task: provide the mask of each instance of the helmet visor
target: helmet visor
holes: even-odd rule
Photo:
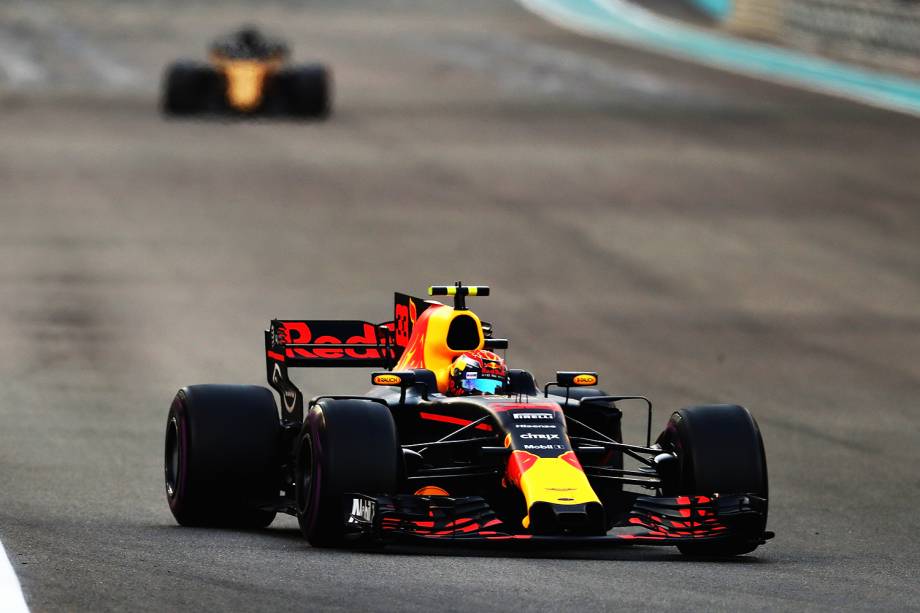
[[[475,379],[468,379],[462,380],[462,388],[470,393],[491,394],[496,394],[501,392],[504,385],[504,380],[496,379],[477,378]]]

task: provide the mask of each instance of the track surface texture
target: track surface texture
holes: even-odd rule
[[[920,504],[918,401],[920,394],[920,121],[580,38],[540,21],[510,2],[350,1],[265,3],[258,13],[244,3],[12,1],[0,5],[0,449],[0,534],[33,611],[182,610],[509,610],[673,608],[696,610],[887,610],[919,607],[917,515]],[[179,386],[202,382],[263,383],[262,330],[271,316],[387,319],[394,290],[411,291],[455,279],[492,285],[493,297],[476,301],[478,312],[512,340],[509,362],[549,378],[555,369],[596,368],[610,392],[645,393],[656,403],[655,430],[681,405],[734,401],[750,407],[762,426],[770,466],[772,542],[752,555],[725,562],[687,560],[670,548],[521,552],[393,548],[380,553],[312,550],[287,516],[260,533],[180,528],[168,512],[162,482],[162,439],[168,403]],[[328,123],[163,120],[155,107],[161,68],[176,56],[202,57],[209,37],[252,20],[291,39],[297,59],[327,61],[337,72],[336,113]],[[307,394],[366,390],[366,372],[298,372]],[[628,435],[639,441],[644,425],[639,414],[628,416]]]

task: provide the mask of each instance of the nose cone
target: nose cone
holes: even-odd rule
[[[531,506],[529,515],[530,519],[529,529],[535,534],[548,535],[570,534],[583,535],[602,535],[606,533],[606,522],[603,506],[598,502],[592,502],[577,504],[562,504],[546,502],[536,502]]]
[[[227,66],[226,70],[228,86],[227,94],[230,105],[234,108],[241,111],[249,111],[254,109],[261,103],[263,87],[267,69],[258,62],[244,61],[237,61]]]

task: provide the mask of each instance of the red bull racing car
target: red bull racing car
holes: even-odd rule
[[[469,297],[489,295],[488,287],[456,285],[429,287],[430,296],[453,296],[453,306],[397,293],[393,320],[381,323],[333,320],[273,320],[265,335],[267,380],[280,398],[280,411],[269,388],[232,385],[196,385],[180,389],[170,407],[166,429],[165,476],[167,499],[174,517],[181,525],[267,527],[279,512],[296,516],[305,538],[315,547],[406,540],[446,543],[546,543],[674,545],[687,555],[722,556],[749,553],[773,536],[766,529],[768,488],[766,460],[758,424],[747,410],[737,405],[690,406],[674,413],[653,443],[651,403],[645,397],[608,394],[598,389],[595,372],[561,371],[541,389],[527,370],[508,369],[496,352],[508,347],[466,304]],[[370,367],[372,390],[362,395],[318,395],[307,402],[289,375],[297,367]],[[645,443],[625,443],[621,434],[621,407],[638,402],[648,419]]]

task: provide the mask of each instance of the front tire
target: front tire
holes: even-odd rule
[[[679,495],[751,494],[768,499],[767,465],[760,430],[752,415],[743,407],[736,405],[703,405],[684,408],[674,413],[659,441],[663,447],[676,453],[679,465]],[[695,556],[734,556],[751,552],[759,546],[766,526],[766,509],[760,525],[751,527],[749,533],[727,542],[689,543],[677,546],[683,554]]]
[[[370,495],[395,493],[398,485],[398,462],[400,450],[394,421],[388,408],[377,402],[357,399],[342,400],[324,400],[311,407],[301,433],[296,462],[296,492],[298,521],[302,532],[313,547],[332,547],[346,544],[346,524],[345,493],[358,493]]]
[[[168,504],[177,522],[185,526],[209,526],[251,528],[265,527],[273,521],[276,512],[262,509],[278,500],[280,488],[280,466],[278,456],[280,437],[280,422],[272,393],[263,387],[228,385],[197,385],[181,389],[174,398],[168,415],[165,442],[165,481]]]
[[[205,64],[190,62],[176,62],[168,67],[165,74],[163,84],[163,96],[161,105],[163,114],[181,116],[216,110],[220,96],[222,77],[214,68]]]
[[[282,94],[285,98],[287,112],[296,117],[323,119],[331,115],[332,81],[331,75],[326,67],[322,65],[308,65],[295,67],[282,71],[279,77]]]

